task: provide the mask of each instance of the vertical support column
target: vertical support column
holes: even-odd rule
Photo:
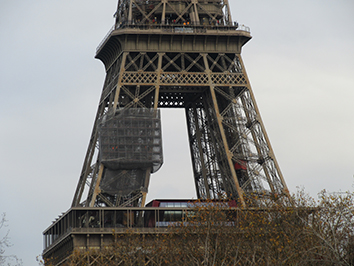
[[[166,8],[166,0],[162,0],[163,6],[163,8],[161,20],[161,24],[163,25],[167,24],[165,22]]]
[[[196,25],[200,25],[199,14],[198,15],[197,1],[199,0],[192,0],[192,1],[194,8],[194,22]]]
[[[226,5],[227,12],[229,25],[232,25],[232,20],[230,8],[229,2],[228,0],[224,0],[224,4]]]
[[[131,24],[132,22],[132,7],[133,1],[136,2],[134,0],[130,0],[129,3],[129,8],[128,19],[128,23]]]
[[[211,71],[209,68],[209,66],[206,53],[203,56],[206,72],[208,76],[210,91],[213,103],[214,110],[216,114],[218,125],[222,139],[229,167],[231,172],[232,178],[236,187],[237,193],[238,191],[238,196],[243,207],[245,207],[245,203],[243,197],[244,193],[239,184],[234,166],[232,160],[232,154],[229,149],[226,136],[225,133],[222,123],[222,119],[223,119],[219,111],[219,109],[215,93],[214,86],[211,79]]]
[[[90,247],[90,239],[89,241],[90,237],[90,234],[87,234],[86,237],[86,251],[89,251]],[[91,253],[87,252],[87,265],[90,265],[90,254]]]

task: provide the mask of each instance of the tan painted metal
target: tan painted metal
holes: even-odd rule
[[[168,0],[152,1],[153,5],[144,7],[145,2],[133,0],[120,0],[117,13],[117,22],[113,29],[98,48],[96,56],[105,64],[107,74],[89,146],[77,190],[74,197],[73,206],[79,206],[85,185],[90,185],[86,206],[100,195],[96,192],[99,185],[99,158],[94,159],[93,154],[97,153],[97,122],[102,115],[108,111],[120,108],[143,108],[174,107],[188,108],[186,98],[191,93],[202,96],[204,88],[208,88],[211,98],[211,103],[197,103],[213,108],[215,113],[220,136],[216,136],[213,144],[209,144],[210,135],[201,142],[202,135],[196,124],[194,128],[198,131],[196,136],[188,136],[196,139],[195,143],[200,159],[204,148],[214,150],[220,145],[226,150],[226,158],[215,158],[209,153],[207,163],[201,161],[201,174],[206,197],[214,197],[217,190],[226,186],[221,183],[228,182],[223,169],[227,164],[240,201],[244,205],[243,195],[251,188],[261,192],[262,185],[259,178],[266,180],[272,193],[278,193],[280,187],[285,194],[287,189],[262,122],[259,113],[240,54],[242,46],[251,38],[248,28],[238,28],[232,21],[228,0],[211,0],[207,2],[199,0],[187,0],[183,2]],[[243,180],[241,186],[241,177],[236,174],[234,164],[247,162],[248,179]],[[215,119],[206,112],[194,113],[194,123],[210,123]],[[116,206],[101,194],[99,198],[109,206]],[[213,196],[208,192],[211,183],[215,184]],[[259,124],[261,130],[255,129],[245,124]],[[250,145],[256,150],[256,154],[251,154]],[[236,112],[242,117],[229,117]],[[146,192],[141,191],[143,200],[146,198]],[[256,176],[259,169],[264,175]],[[218,161],[226,159],[221,166]],[[213,172],[216,176],[206,177]],[[172,13],[175,21],[170,21]],[[218,10],[225,12],[221,16]],[[235,141],[229,138],[239,138]],[[248,123],[242,124],[243,119]],[[229,132],[227,137],[225,131]],[[266,163],[260,162],[264,159]]]
[[[259,122],[260,124],[270,152],[269,156],[271,157],[274,162],[283,186],[283,193],[288,196],[289,200],[291,197],[284,178],[277,161],[267,133],[264,126],[256,101],[252,90],[249,90],[250,92],[251,97],[253,101],[254,107],[258,116]],[[243,71],[243,73],[245,77],[247,80],[247,84],[251,84],[250,83],[244,66]],[[244,65],[242,61],[242,59],[240,56],[240,60],[242,63],[242,65]]]
[[[58,255],[64,257],[75,248],[102,247],[112,236],[112,228],[117,232],[123,234],[132,229],[141,234],[153,234],[166,232],[166,229],[154,228],[143,228],[143,212],[150,208],[142,208],[146,202],[151,173],[151,169],[145,169],[144,185],[127,195],[105,193],[100,187],[101,182],[105,177],[106,169],[100,160],[100,148],[98,141],[98,125],[106,114],[130,108],[144,108],[158,110],[158,108],[185,108],[194,179],[198,198],[219,199],[225,197],[232,197],[240,202],[240,207],[246,207],[246,198],[254,194],[266,197],[270,195],[279,195],[291,200],[288,189],[276,159],[263,123],[241,56],[242,47],[252,38],[249,29],[232,21],[229,0],[143,0],[119,0],[115,24],[101,43],[97,49],[96,57],[102,61],[106,70],[106,76],[91,136],[72,204],[73,208],[51,225],[45,232],[45,256]],[[124,212],[124,228],[107,227],[105,223],[105,212]],[[162,208],[151,209],[159,222]],[[97,213],[96,225],[90,225],[91,213]],[[262,206],[256,201],[252,206]],[[58,266],[66,260],[61,258]],[[87,194],[86,200],[82,197]]]
[[[99,187],[101,179],[102,179],[102,176],[104,168],[103,164],[100,164],[99,170],[96,182],[95,187],[93,194],[92,199],[89,205],[89,207],[94,207],[94,206],[97,196],[101,191]]]
[[[214,110],[216,114],[219,127],[224,147],[226,153],[227,159],[230,169],[234,183],[236,187],[237,193],[238,191],[238,196],[242,206],[245,207],[245,202],[243,197],[244,193],[239,184],[238,180],[232,160],[232,154],[229,149],[229,148],[222,123],[222,115],[221,117],[216,97],[213,83],[211,82],[210,71],[208,61],[206,57],[206,55],[203,56],[206,68],[206,72],[208,73],[209,77],[209,86],[213,102],[214,108]]]

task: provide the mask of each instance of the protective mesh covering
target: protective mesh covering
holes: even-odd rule
[[[144,183],[146,172],[145,170],[133,169],[135,170],[114,170],[106,169],[104,176],[100,184],[100,189],[105,192],[112,195],[117,194],[122,196],[127,195],[133,191],[144,189]]]
[[[145,108],[132,108],[123,110],[119,109],[115,114],[108,114],[104,116],[99,125],[100,160],[108,169],[146,169],[151,168],[152,173],[157,171],[161,166],[163,162],[161,129],[160,110],[149,109]]]

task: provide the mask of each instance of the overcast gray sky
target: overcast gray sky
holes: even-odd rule
[[[63,0],[59,1],[37,0],[0,0],[0,168],[0,213],[6,212],[13,246],[8,252],[16,255],[23,260],[25,266],[36,266],[35,257],[42,252],[42,231],[61,213],[69,209],[76,186],[89,139],[105,74],[103,64],[94,59],[95,49],[112,25],[117,0]],[[350,0],[301,0],[293,1],[271,0],[230,0],[233,19],[250,27],[253,38],[244,48],[242,54],[257,102],[269,136],[282,171],[291,192],[295,192],[297,186],[302,186],[313,196],[323,189],[331,191],[345,191],[353,188],[354,158],[354,2]],[[149,198],[188,198],[195,197],[185,123],[183,111],[163,110],[162,115],[165,163],[161,170],[152,176]]]

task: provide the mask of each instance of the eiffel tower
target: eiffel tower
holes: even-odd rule
[[[97,49],[95,57],[104,63],[106,75],[91,136],[76,190],[72,203],[72,208],[103,208],[144,207],[151,174],[158,171],[163,162],[160,108],[183,108],[185,111],[195,186],[198,199],[214,199],[229,198],[234,199],[242,206],[246,206],[245,198],[253,193],[264,197],[275,194],[289,196],[287,187],[275,157],[258,109],[244,65],[241,55],[242,48],[251,38],[250,29],[233,21],[228,0],[119,0],[115,18],[115,23]],[[49,247],[52,240],[47,240]],[[46,233],[51,234],[49,228]]]
[[[198,0],[175,1],[169,0],[160,1],[119,0],[116,16],[116,23],[97,49],[96,57],[104,63],[107,73],[88,149],[73,201],[71,206],[144,206],[150,175],[162,165],[162,154],[161,137],[155,139],[160,145],[151,144],[149,149],[159,150],[160,154],[150,154],[150,163],[140,157],[134,150],[139,148],[139,136],[131,137],[108,130],[100,139],[102,119],[111,119],[111,127],[121,116],[121,123],[130,123],[122,116],[145,110],[154,110],[156,121],[160,130],[159,108],[184,108],[187,122],[190,149],[196,190],[198,198],[216,199],[220,197],[236,198],[244,205],[244,195],[250,193],[264,195],[270,193],[287,194],[287,187],[276,160],[258,110],[241,56],[241,47],[251,39],[249,29],[232,21],[228,0],[214,0],[210,1]],[[111,143],[102,141],[110,137],[115,139]],[[117,165],[108,164],[106,160],[112,161],[116,160]],[[158,157],[157,161],[151,160],[152,156]],[[122,189],[127,185],[131,189]],[[83,197],[85,188],[87,197]],[[135,146],[130,143],[133,139]]]

